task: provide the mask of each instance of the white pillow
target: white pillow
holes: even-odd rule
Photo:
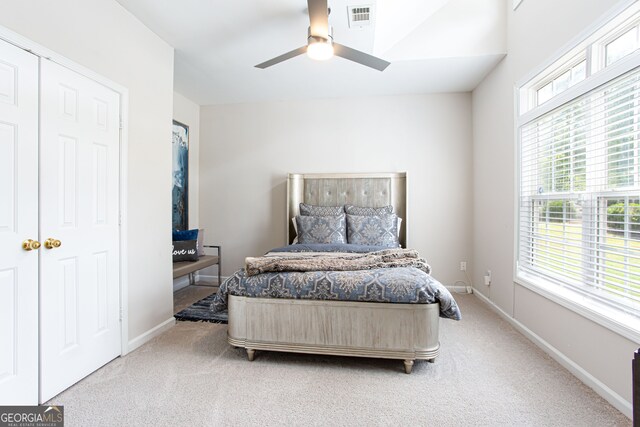
[[[298,242],[298,237],[297,224],[295,216],[294,218],[291,218],[296,235],[292,243],[293,244],[297,244]]]

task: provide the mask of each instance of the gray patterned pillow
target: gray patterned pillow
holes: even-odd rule
[[[302,244],[321,243],[327,244],[330,243],[347,243],[346,232],[346,223],[345,214],[337,216],[296,216],[298,235],[298,243]]]
[[[394,247],[399,247],[398,232],[398,218],[395,214],[371,216],[372,215],[351,215],[347,214],[348,244],[355,244]]]
[[[300,209],[300,215],[307,216],[336,216],[344,214],[344,206],[320,206],[312,205],[304,203],[300,203],[299,207]]]
[[[393,213],[393,206],[391,205],[376,208],[372,207],[360,207],[348,204],[344,206],[345,214],[365,216],[380,215],[387,215]]]

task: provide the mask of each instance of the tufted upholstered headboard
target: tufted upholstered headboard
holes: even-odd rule
[[[288,244],[292,243],[295,233],[291,219],[299,214],[299,203],[303,202],[309,204],[323,206],[338,206],[346,204],[369,207],[379,207],[389,205],[393,205],[395,213],[403,220],[399,240],[402,247],[406,247],[407,219],[406,172],[398,172],[396,173],[363,173],[289,174],[287,184],[287,240]]]

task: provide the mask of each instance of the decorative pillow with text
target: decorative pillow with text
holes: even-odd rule
[[[197,240],[185,240],[183,241],[173,241],[173,262],[192,261],[198,261],[197,244]]]

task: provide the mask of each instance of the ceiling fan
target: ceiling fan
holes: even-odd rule
[[[327,0],[307,0],[310,23],[308,31],[307,45],[281,55],[257,65],[255,67],[263,69],[274,65],[302,54],[306,52],[310,58],[318,60],[324,60],[329,59],[335,55],[378,70],[383,71],[390,63],[386,61],[365,53],[337,43],[333,41],[333,28],[329,26],[328,19],[330,11],[327,4]]]

